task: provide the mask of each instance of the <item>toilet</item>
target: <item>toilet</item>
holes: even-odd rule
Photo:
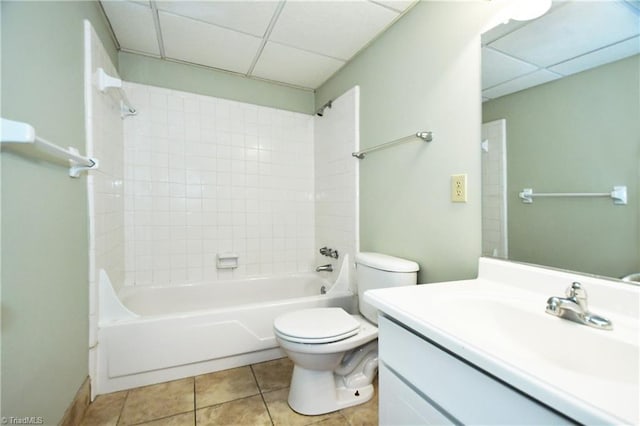
[[[366,402],[372,398],[374,391],[372,383],[377,372],[378,361],[377,350],[377,310],[363,300],[364,291],[371,289],[415,285],[417,281],[418,264],[412,261],[377,253],[363,253],[356,254],[356,279],[360,315],[352,315],[340,308],[316,308],[285,313],[274,320],[274,333],[280,346],[294,364],[288,400],[290,407],[296,412],[307,415],[319,415]]]

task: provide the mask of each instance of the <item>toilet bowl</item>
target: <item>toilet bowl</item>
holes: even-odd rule
[[[291,312],[277,317],[274,322],[274,333],[281,347],[294,364],[294,369],[288,399],[289,406],[296,412],[307,415],[318,415],[366,402],[373,397],[374,391],[372,383],[377,372],[378,359],[377,346],[377,311],[361,299],[366,289],[417,284],[418,263],[377,253],[359,253],[356,257],[356,283],[358,287],[359,303],[361,315],[352,315],[340,308],[316,308]]]

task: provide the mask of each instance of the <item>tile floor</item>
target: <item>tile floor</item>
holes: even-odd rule
[[[335,426],[339,425],[366,426],[378,424],[378,404],[376,379],[376,394],[372,400],[364,404],[320,416],[305,416],[295,413],[287,404],[288,391],[293,365],[287,357],[276,360],[184,379],[98,396],[88,409],[82,424],[88,426],[142,425],[155,426],[232,425],[236,426],[251,425],[306,425]]]

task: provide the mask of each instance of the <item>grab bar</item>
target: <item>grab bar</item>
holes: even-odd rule
[[[124,118],[128,116],[132,116],[137,114],[137,110],[132,105],[122,87],[122,80],[111,76],[105,72],[103,68],[97,68],[97,85],[99,90],[104,94],[108,88],[114,88],[118,90],[121,98],[120,104],[121,108],[121,117]]]
[[[414,134],[408,135],[386,143],[382,144],[357,152],[353,152],[352,156],[360,159],[364,159],[366,154],[371,152],[391,146],[397,144],[401,142],[406,142],[410,138],[415,137],[421,139],[426,142],[431,142],[433,139],[431,131],[422,131]]]
[[[612,192],[594,193],[533,193],[533,188],[526,188],[521,192],[519,194],[519,198],[521,198],[523,203],[529,204],[533,203],[533,197],[609,197],[613,199],[613,203],[617,205],[627,205],[627,186],[614,186]]]
[[[94,158],[86,157],[79,154],[78,150],[72,147],[65,149],[55,144],[37,136],[33,126],[27,123],[9,120],[2,118],[0,128],[0,142],[5,143],[9,143],[32,144],[37,148],[57,158],[70,161],[69,176],[76,178],[80,176],[80,172],[91,169],[98,169],[98,160]]]

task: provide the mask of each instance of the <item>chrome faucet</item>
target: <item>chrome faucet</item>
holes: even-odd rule
[[[335,259],[338,259],[339,255],[338,250],[335,250],[331,248],[329,248],[325,246],[319,249],[320,254],[324,256],[331,257]]]
[[[587,295],[586,291],[579,282],[574,282],[565,290],[566,298],[555,297],[551,297],[547,300],[546,311],[547,313],[582,324],[590,326],[595,328],[608,330],[612,330],[612,324],[610,320],[588,312],[587,303]]]
[[[317,267],[316,270],[316,272],[325,271],[329,272],[333,272],[333,269],[332,264],[325,264],[327,265],[322,265]]]

